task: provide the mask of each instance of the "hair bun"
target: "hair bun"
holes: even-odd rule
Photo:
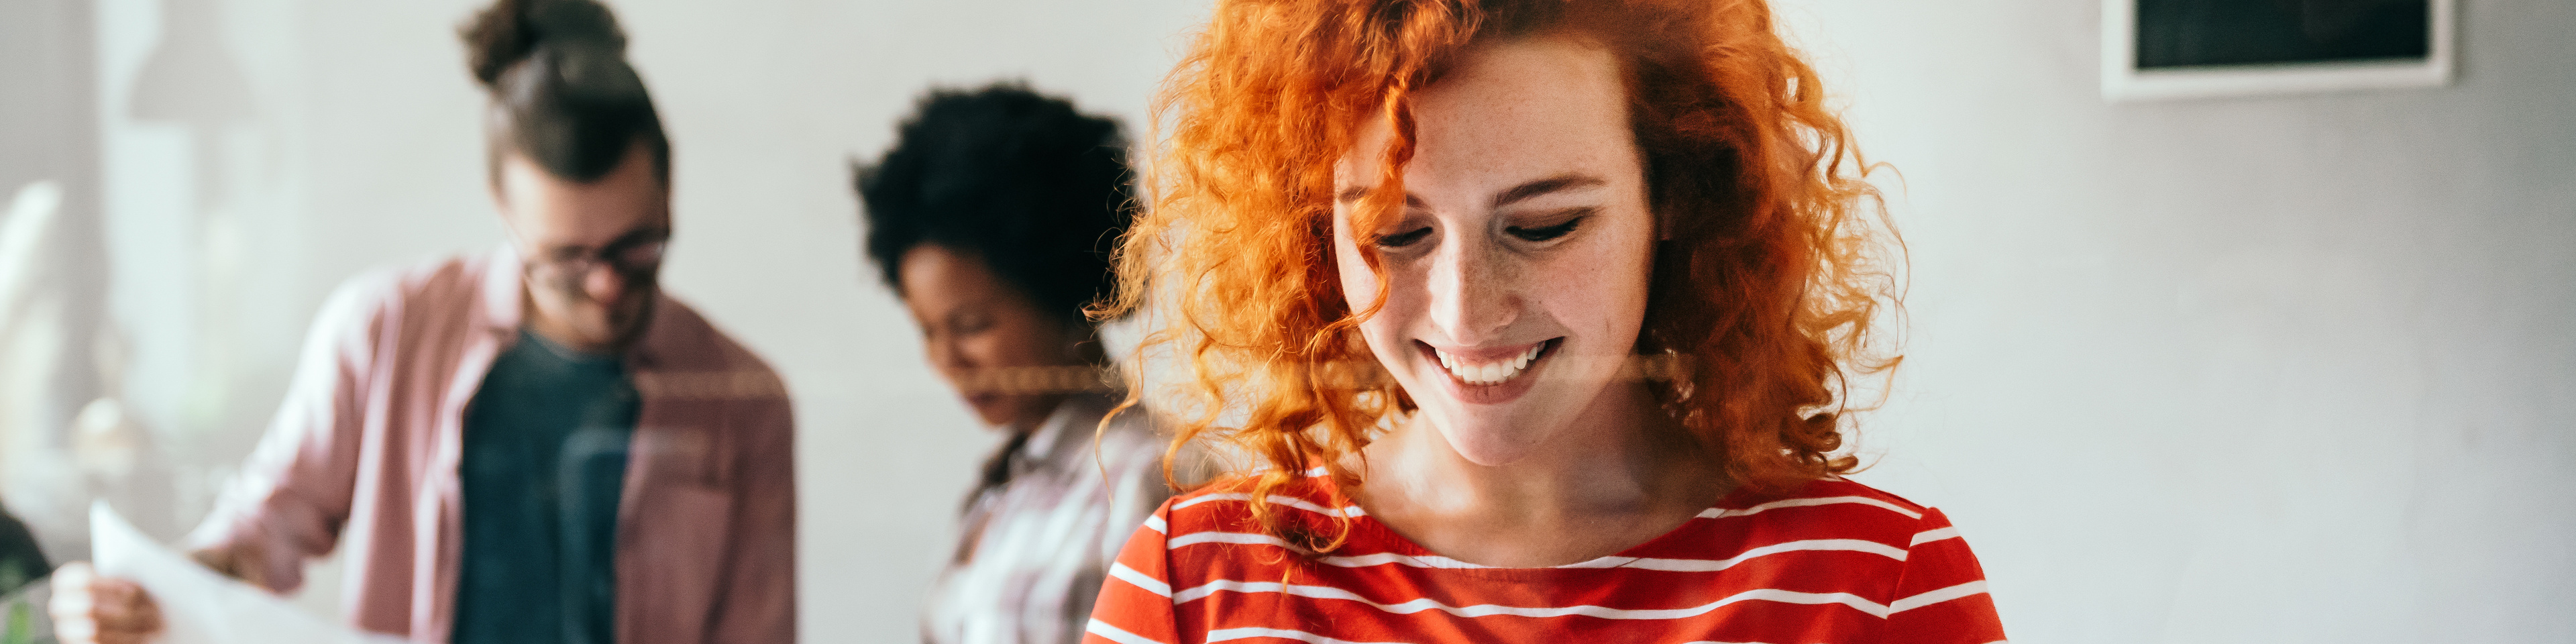
[[[611,56],[621,56],[627,40],[608,8],[594,0],[500,0],[478,12],[459,31],[468,49],[468,65],[475,78],[488,89],[497,89],[505,72],[535,54],[541,46],[554,47],[574,46],[601,51]]]

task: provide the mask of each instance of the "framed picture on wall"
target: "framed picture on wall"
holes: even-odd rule
[[[2103,96],[2114,102],[2284,94],[2448,85],[2454,73],[2454,0],[2103,0]]]

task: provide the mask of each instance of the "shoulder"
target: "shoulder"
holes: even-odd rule
[[[473,311],[490,263],[479,255],[454,255],[399,267],[370,270],[343,281],[325,298],[316,316],[316,332],[325,335],[375,334],[388,324],[408,326],[430,325],[443,320],[461,322]]]
[[[478,295],[483,273],[488,267],[488,262],[477,256],[458,255],[439,258],[410,265],[369,270],[341,282],[327,299],[326,309],[385,309],[417,304],[423,308],[442,309],[455,302],[469,301]]]
[[[1745,530],[1776,533],[1801,539],[1860,539],[1884,543],[1899,549],[1909,547],[1923,530],[1948,526],[1938,510],[1849,479],[1830,477],[1775,491],[1742,491],[1732,494],[1701,516],[1721,524],[1732,523]]]
[[[1150,471],[1150,477],[1160,486],[1166,459],[1171,460],[1171,477],[1185,489],[1197,489],[1216,478],[1222,470],[1215,456],[1197,441],[1183,443],[1174,451],[1175,434],[1166,417],[1141,404],[1112,412],[1121,402],[1115,398],[1102,398],[1100,408],[1109,420],[1099,433],[1097,444],[1099,454],[1112,470],[1132,467]]]
[[[1895,515],[1918,517],[1931,509],[1899,496],[1855,481],[1837,477],[1827,477],[1776,490],[1740,492],[1719,503],[1721,508],[1735,509],[1740,508],[1749,512],[1758,512],[1760,508],[1808,507],[1845,504],[1876,508]]]
[[[1265,533],[1252,502],[1262,471],[1224,476],[1170,500],[1166,510],[1170,536],[1175,537],[1199,532]],[[1360,508],[1334,493],[1330,480],[1310,473],[1302,473],[1264,492],[1269,512],[1280,519],[1280,526],[1292,529],[1339,529],[1342,520],[1365,514]]]
[[[1095,413],[1088,415],[1095,421],[1106,419],[1099,429],[1097,442],[1100,453],[1106,459],[1117,462],[1146,461],[1158,463],[1168,443],[1150,410],[1140,405],[1118,409],[1120,401],[1114,398],[1087,396],[1073,399],[1074,402],[1096,406]]]
[[[1979,563],[1964,539],[1940,511],[1856,482],[1828,477],[1784,493],[1744,499],[1748,502],[1714,510],[1739,523],[1709,533],[1713,544],[1733,536],[1744,549],[1729,562],[1745,562],[1773,578],[1810,580],[1862,599],[1854,606],[1886,620],[1887,632],[1908,634],[1907,641],[1989,642],[2005,639]]]

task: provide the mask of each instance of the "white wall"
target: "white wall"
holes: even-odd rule
[[[1891,204],[1912,250],[1911,350],[1890,406],[1864,426],[1861,442],[1880,465],[1860,479],[1950,511],[1982,553],[2011,633],[2027,642],[2426,641],[2564,642],[2576,634],[2576,322],[2576,82],[2576,4],[2464,0],[2461,81],[2445,89],[2113,106],[2096,98],[2096,3],[2064,0],[1959,3],[1787,0],[1782,9],[1823,62],[1830,89],[1847,98],[1864,149],[1905,173]],[[1204,12],[1200,0],[887,2],[630,0],[617,4],[674,137],[679,238],[666,283],[779,366],[799,400],[804,633],[813,642],[911,639],[918,596],[948,548],[954,505],[989,440],[920,363],[910,323],[862,265],[845,160],[886,146],[893,121],[925,85],[1018,76],[1134,123],[1185,29]],[[165,0],[219,6],[221,40],[242,67],[256,115],[190,129],[131,117],[133,80],[171,12],[157,0],[98,0],[106,196],[119,318],[138,340],[128,392],[146,420],[205,467],[237,457],[273,405],[304,323],[330,285],[365,268],[499,243],[482,191],[475,95],[451,32],[472,1]],[[228,197],[195,207],[184,197],[196,181],[229,181]],[[209,144],[224,174],[211,180],[188,159]]]
[[[2464,0],[2460,80],[2450,88],[2312,96],[2110,105],[2098,99],[2098,3],[2077,1],[1895,2],[1796,0],[1782,9],[1824,65],[1829,90],[1846,98],[1863,147],[1904,174],[1891,206],[1912,252],[1910,352],[1891,404],[1860,435],[1881,466],[1858,479],[1946,509],[1981,552],[2011,635],[2026,642],[2576,642],[2576,342],[2576,43],[2576,3]]]

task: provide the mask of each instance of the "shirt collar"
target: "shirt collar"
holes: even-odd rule
[[[1083,446],[1095,436],[1098,423],[1117,402],[1103,395],[1075,392],[1061,401],[1021,449],[1023,458],[1017,460],[1016,468],[1033,468],[1081,452]]]
[[[481,286],[484,306],[484,325],[500,333],[506,333],[513,339],[523,320],[523,264],[515,247],[505,242],[487,255],[488,267]]]

